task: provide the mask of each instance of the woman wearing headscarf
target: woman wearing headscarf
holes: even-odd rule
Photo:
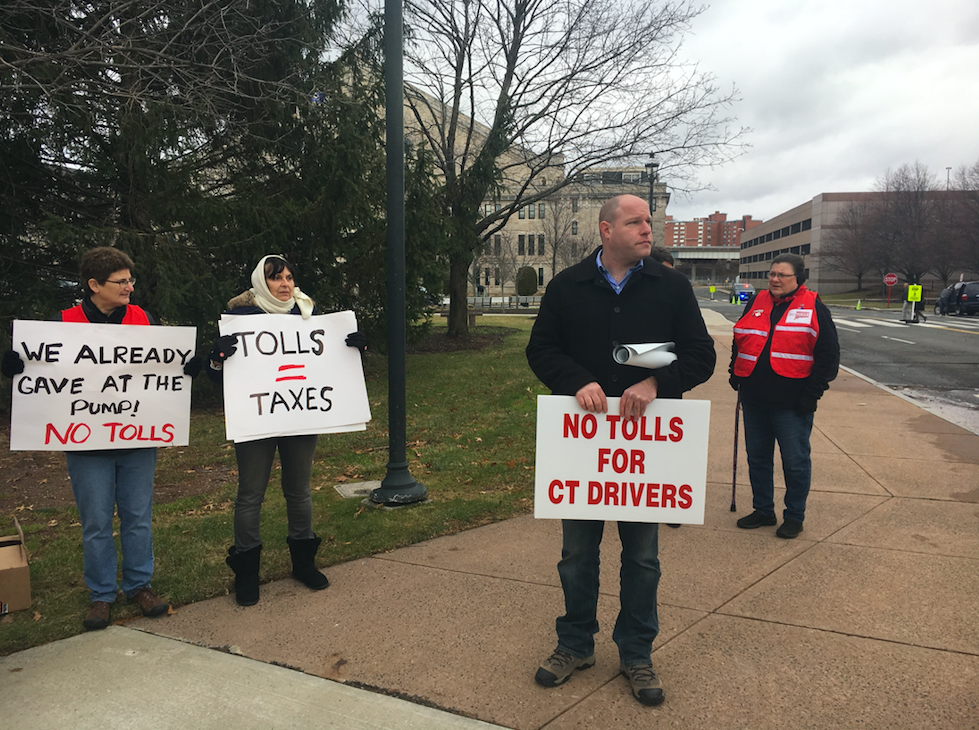
[[[292,575],[309,588],[319,590],[326,588],[330,581],[315,567],[315,556],[322,540],[313,533],[310,479],[317,434],[275,437],[235,443],[238,472],[238,490],[235,502],[234,523],[234,544],[229,548],[226,562],[235,574],[236,601],[239,605],[248,606],[258,603],[260,558],[263,545],[260,533],[260,515],[276,450],[280,458],[282,488],[287,507],[288,533],[287,539],[292,561]],[[251,288],[230,300],[227,313],[236,315],[269,314],[299,315],[306,319],[317,312],[314,302],[295,285],[293,266],[282,255],[268,255],[261,259],[251,274]],[[224,361],[236,352],[236,335],[227,335],[218,338],[209,355],[207,369],[212,381],[221,382]],[[360,331],[347,336],[345,343],[363,352],[366,348],[366,338]]]

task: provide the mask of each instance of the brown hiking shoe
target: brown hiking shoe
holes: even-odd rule
[[[130,597],[130,601],[138,606],[145,617],[156,617],[169,612],[169,604],[165,602],[147,585],[141,588]]]
[[[561,650],[557,650],[540,666],[535,676],[535,681],[543,687],[554,687],[562,684],[568,680],[576,669],[587,669],[595,665],[595,657],[594,653],[587,657],[581,658],[575,657]]]
[[[83,621],[83,626],[88,630],[97,630],[106,628],[110,621],[111,603],[100,601],[95,601],[91,603],[90,609],[86,617]]]
[[[637,700],[644,705],[655,706],[664,702],[665,696],[661,683],[652,665],[641,665],[629,667],[620,664],[620,672],[627,677],[630,683],[632,693]]]

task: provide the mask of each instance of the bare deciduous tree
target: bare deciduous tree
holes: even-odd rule
[[[723,162],[740,152],[743,129],[731,128],[726,109],[735,99],[735,91],[719,91],[712,78],[683,63],[678,54],[680,38],[702,9],[685,0],[652,3],[622,0],[409,0],[405,7],[410,36],[406,49],[407,101],[414,134],[421,136],[432,150],[441,175],[446,206],[451,215],[449,335],[468,334],[465,312],[467,272],[480,243],[502,228],[517,208],[551,196],[580,172],[598,166],[631,162],[655,150],[676,183],[691,179],[695,166]],[[481,210],[482,201],[505,189],[506,203],[487,216]]]
[[[563,261],[567,258],[571,258],[567,255],[568,249],[577,249],[577,239],[581,238],[580,234],[574,234],[573,230],[576,225],[576,217],[572,211],[570,199],[564,196],[556,196],[548,201],[548,213],[547,217],[542,225],[549,247],[547,255],[551,266],[551,278],[567,266]]]
[[[955,207],[953,224],[955,235],[961,249],[963,267],[979,275],[979,159],[973,165],[960,167],[955,176],[955,189],[961,194],[956,197],[958,202]]]
[[[827,235],[826,240],[820,250],[820,256],[826,260],[830,267],[855,277],[858,291],[863,288],[863,278],[868,272],[881,269],[887,263],[882,260],[881,251],[877,245],[877,238],[872,233],[865,205],[860,203],[851,203],[844,207],[838,215],[835,226]]]

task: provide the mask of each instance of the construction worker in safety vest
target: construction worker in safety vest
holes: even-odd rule
[[[734,326],[730,383],[739,393],[744,419],[745,441],[753,499],[753,512],[737,521],[738,528],[750,529],[777,525],[774,501],[774,446],[778,441],[786,487],[782,525],[775,531],[778,537],[792,539],[802,532],[811,478],[810,437],[818,400],[837,374],[839,365],[839,342],[831,314],[815,293],[804,286],[805,272],[803,257],[793,254],[781,254],[772,259],[769,272],[769,288],[759,292],[748,302],[741,317]]]

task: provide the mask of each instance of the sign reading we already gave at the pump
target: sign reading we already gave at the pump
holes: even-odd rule
[[[242,442],[277,436],[311,434],[364,430],[371,416],[359,350],[345,345],[346,336],[358,329],[354,312],[346,311],[303,319],[299,316],[275,314],[223,315],[219,323],[221,335],[237,334],[237,350],[224,364],[223,383],[227,439]]]
[[[637,420],[624,420],[618,414],[619,398],[608,398],[608,413],[590,413],[582,410],[573,396],[538,396],[534,514],[536,518],[549,518],[659,523],[703,524],[704,518],[710,401],[658,399],[647,407],[645,415]]]
[[[192,327],[141,326],[18,320],[13,323],[12,347],[25,363],[25,371],[13,378],[10,450],[43,450],[70,451],[133,448],[188,444],[191,378],[183,373],[183,366],[194,356],[196,329]]]

